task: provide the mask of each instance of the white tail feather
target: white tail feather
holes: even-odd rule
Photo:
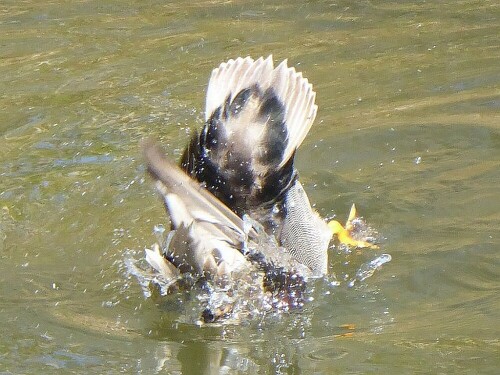
[[[285,119],[288,135],[288,142],[284,152],[282,161],[279,166],[283,166],[289,159],[305,138],[316,117],[317,107],[314,103],[316,94],[307,79],[302,77],[302,73],[296,72],[295,68],[287,66],[287,60],[282,61],[275,69],[273,65],[271,54],[265,59],[261,58],[254,60],[249,57],[230,60],[213,70],[207,90],[205,119],[208,120],[214,111],[219,107],[223,105],[228,97],[233,98],[242,90],[257,84],[263,92],[271,87],[285,107]]]

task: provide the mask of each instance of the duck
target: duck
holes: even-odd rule
[[[294,164],[295,155],[314,122],[318,109],[312,84],[284,60],[275,67],[271,56],[254,59],[250,57],[230,59],[212,71],[206,92],[205,121],[200,132],[194,132],[183,153],[178,165],[169,159],[155,140],[143,139],[141,147],[146,166],[163,201],[171,222],[171,230],[164,244],[146,250],[146,261],[167,280],[176,280],[182,275],[188,274],[210,279],[226,285],[232,280],[241,280],[251,273],[262,284],[302,290],[305,278],[325,276],[328,271],[328,250],[333,235],[339,232],[339,226],[325,221],[313,208]],[[295,293],[284,291],[286,299]],[[343,235],[350,239],[350,234],[343,231]]]

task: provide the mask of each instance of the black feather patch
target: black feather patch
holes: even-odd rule
[[[205,149],[212,150],[216,150],[221,143],[223,143],[225,138],[224,131],[224,125],[220,118],[220,114],[221,108],[219,107],[210,118],[205,125],[203,134],[204,138],[200,143],[204,145]]]
[[[230,103],[226,102],[226,106],[228,106],[226,113],[233,117],[237,117],[238,115],[245,106],[249,98],[256,92],[258,92],[258,87],[255,85],[250,88],[245,89],[240,91]]]
[[[239,91],[233,98],[229,94],[222,106],[216,108],[205,124],[199,137],[193,137],[181,160],[181,167],[195,179],[204,184],[207,189],[237,214],[241,216],[248,211],[264,205],[271,205],[280,200],[294,178],[293,154],[284,166],[279,167],[288,143],[288,135],[285,120],[285,107],[271,87],[264,92],[256,85]],[[248,131],[256,133],[258,144],[253,144],[244,136],[234,135],[236,131]]]
[[[288,135],[285,120],[285,108],[283,104],[276,95],[274,91],[270,87],[264,94],[262,98],[262,104],[259,111],[259,116],[262,122],[267,122],[265,140],[266,141],[265,150],[259,161],[264,164],[279,164],[281,161],[286,147],[288,143]]]

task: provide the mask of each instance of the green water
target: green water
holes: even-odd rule
[[[361,373],[444,373],[497,374],[500,367],[500,233],[500,4],[496,1],[387,2],[377,1],[300,2],[216,1],[195,2],[135,1],[6,1],[0,4],[0,317],[0,373],[165,373],[169,374],[268,373],[306,374]],[[144,135],[160,140],[171,157],[178,157],[191,129],[201,126],[206,85],[211,69],[228,58],[250,55],[256,57],[272,53],[276,62],[286,58],[315,85],[319,110],[316,122],[297,155],[297,166],[309,196],[323,216],[337,215],[343,221],[353,201],[367,221],[385,237],[380,250],[348,254],[332,254],[332,266],[340,277],[340,286],[318,282],[313,300],[303,312],[240,325],[201,327],[179,323],[178,307],[160,308],[144,297],[138,282],[127,270],[126,259],[142,257],[143,249],[154,243],[153,226],[166,222],[164,210],[145,174],[137,144]],[[361,264],[383,252],[391,254],[393,260],[364,281],[349,287],[347,281]]]

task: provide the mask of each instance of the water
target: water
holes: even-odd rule
[[[150,373],[459,373],[497,374],[499,366],[499,249],[500,203],[497,184],[500,179],[500,82],[499,5],[493,1],[453,2],[265,2],[190,2],[136,1],[24,2],[4,1],[0,7],[0,139],[0,286],[2,294],[0,305],[0,371],[14,373]],[[313,300],[300,312],[237,325],[199,327],[179,321],[179,316],[191,313],[180,300],[161,306],[144,297],[141,285],[126,267],[127,254],[141,258],[144,249],[156,241],[154,227],[165,224],[165,214],[140,161],[138,142],[145,135],[161,140],[172,159],[178,157],[191,129],[201,126],[205,89],[210,71],[222,61],[241,55],[266,56],[271,52],[277,62],[287,57],[314,85],[320,110],[315,124],[300,150],[296,161],[304,185],[320,214],[343,221],[354,201],[361,215],[384,237],[380,249],[349,253],[333,250],[331,266],[337,277],[314,284]],[[385,253],[393,257],[370,277],[348,285],[361,267]]]

